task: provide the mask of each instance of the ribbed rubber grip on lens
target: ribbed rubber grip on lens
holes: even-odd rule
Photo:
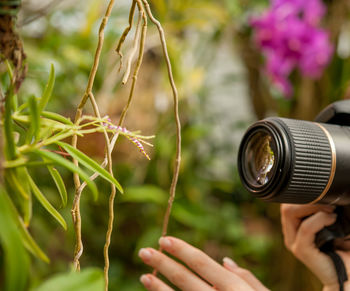
[[[332,150],[327,136],[320,126],[312,122],[281,118],[284,128],[289,132],[294,154],[291,175],[289,183],[281,195],[275,196],[273,200],[277,202],[292,203],[298,203],[302,204],[311,202],[318,198],[323,192],[329,180],[332,166]],[[279,197],[283,197],[283,201],[278,201]]]

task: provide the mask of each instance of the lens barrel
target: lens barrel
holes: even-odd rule
[[[267,118],[252,125],[245,134],[240,145],[238,157],[238,168],[241,180],[246,189],[255,196],[266,201],[284,203],[295,203],[299,204],[314,203],[323,203],[341,205],[350,204],[350,127],[283,118]]]

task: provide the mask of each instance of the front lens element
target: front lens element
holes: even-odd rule
[[[259,131],[254,134],[250,138],[246,147],[244,154],[244,166],[247,179],[250,184],[255,187],[261,187],[265,185],[270,181],[273,174],[273,170],[275,163],[275,157],[276,147],[273,139],[271,135],[264,131]]]

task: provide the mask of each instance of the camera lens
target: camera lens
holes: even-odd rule
[[[255,196],[266,201],[284,203],[296,203],[300,204],[313,203],[329,203],[341,205],[350,202],[350,181],[347,176],[350,171],[350,128],[342,126],[282,118],[269,118],[255,123],[247,130],[240,145],[238,156],[238,170],[242,183],[247,190]]]
[[[273,170],[275,163],[275,159],[276,145],[271,135],[266,131],[258,131],[260,132],[255,132],[248,142],[246,148],[244,152],[244,164],[243,166],[249,183],[255,187],[259,187],[263,186],[269,182],[273,174]]]

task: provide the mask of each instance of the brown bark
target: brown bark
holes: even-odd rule
[[[15,26],[16,20],[16,16],[11,14],[18,9],[18,5],[8,6],[2,6],[0,2],[1,13],[0,16],[0,61],[8,60],[12,64],[14,68],[14,72],[15,92],[17,92],[21,85],[25,77],[27,69],[27,66],[25,62],[26,56],[24,52],[22,42],[16,30]],[[7,10],[10,13],[5,14]]]

